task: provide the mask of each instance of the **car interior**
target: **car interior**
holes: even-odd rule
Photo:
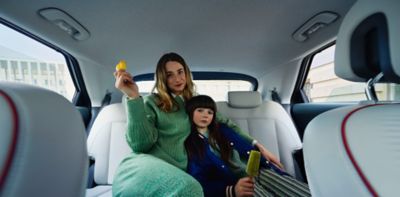
[[[215,1],[152,0],[118,1],[51,1],[1,0],[0,8],[0,196],[111,196],[114,176],[120,162],[132,151],[125,139],[127,118],[126,111],[126,96],[115,87],[115,65],[121,60],[125,60],[142,97],[153,93],[155,68],[159,57],[166,53],[175,52],[181,55],[189,66],[198,94],[210,95],[216,102],[218,110],[277,156],[284,166],[286,172],[296,179],[309,184],[311,196],[397,196],[400,192],[400,128],[400,54],[400,24],[400,0],[338,0],[270,1],[266,0],[234,1],[227,0]]]

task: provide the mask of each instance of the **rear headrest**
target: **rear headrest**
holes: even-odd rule
[[[228,103],[231,107],[240,108],[253,108],[258,106],[262,104],[262,100],[261,95],[259,92],[255,91],[231,91],[233,92],[228,92]]]
[[[86,148],[86,135],[81,115],[70,102],[63,97],[56,93],[48,90],[32,86],[20,84],[4,82],[0,82],[0,176],[0,196],[84,196],[85,194],[88,160]]]
[[[375,77],[378,73],[383,72],[385,77],[380,81],[389,82],[400,82],[400,23],[400,1],[396,0],[383,0],[379,1],[373,0],[358,0],[348,12],[343,20],[338,34],[337,43],[335,54],[335,71],[336,75],[344,79],[357,82],[362,82]]]

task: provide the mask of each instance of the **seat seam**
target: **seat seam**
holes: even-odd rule
[[[353,166],[356,170],[357,173],[360,177],[362,181],[367,188],[370,193],[374,196],[377,197],[378,195],[377,193],[370,183],[358,164],[351,150],[347,139],[346,130],[346,125],[350,117],[355,114],[355,113],[360,111],[369,107],[378,106],[382,104],[370,104],[372,105],[361,106],[363,107],[356,108],[349,112],[344,118],[341,125],[341,137],[346,153],[348,156]]]
[[[6,161],[2,171],[0,175],[0,189],[2,189],[9,171],[11,168],[12,163],[13,159],[13,155],[15,154],[17,146],[18,141],[19,127],[19,121],[17,109],[16,105],[8,94],[2,91],[0,91],[0,95],[2,95],[8,103],[10,107],[12,112],[13,122],[13,129],[11,142],[9,151],[8,152],[6,157]]]

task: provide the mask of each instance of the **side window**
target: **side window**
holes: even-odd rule
[[[316,54],[313,58],[309,72],[303,90],[306,94],[310,102],[354,102],[368,99],[365,97],[365,89],[366,83],[351,82],[337,77],[334,72],[334,57],[335,45],[334,45]],[[397,84],[387,84],[382,83],[374,85],[379,100],[384,101],[389,101],[400,100],[400,86]]]
[[[4,25],[0,24],[0,81],[9,81],[29,84],[46,88],[58,93],[71,101],[75,93],[76,89],[73,82],[64,56],[55,50],[39,42]]]

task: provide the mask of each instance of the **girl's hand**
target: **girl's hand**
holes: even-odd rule
[[[116,79],[115,83],[115,87],[125,94],[129,97],[132,98],[136,98],[140,96],[139,93],[138,87],[132,78],[132,75],[124,70],[120,70],[113,73]]]
[[[235,186],[234,190],[236,197],[252,197],[254,194],[254,182],[252,178],[250,177],[246,177],[239,179]]]
[[[257,142],[255,146],[257,147],[263,156],[264,157],[268,160],[274,164],[279,168],[282,170],[284,170],[284,166],[283,165],[274,154],[267,150],[263,145],[258,142]]]

